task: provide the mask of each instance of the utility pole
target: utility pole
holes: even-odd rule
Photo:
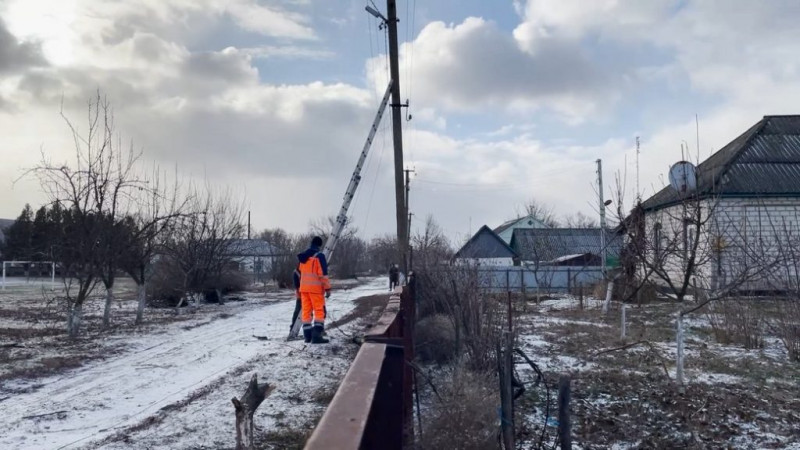
[[[248,209],[248,220],[247,235],[247,239],[250,240],[251,238],[251,213]]]
[[[402,110],[403,105],[400,98],[399,65],[397,26],[397,13],[396,0],[387,0],[387,16],[386,24],[388,31],[390,66],[390,74],[393,82],[391,90],[392,97],[391,101],[392,113],[393,138],[395,173],[396,206],[397,238],[405,273],[408,274],[407,248],[408,244],[408,232],[406,196],[403,187],[403,176],[404,166],[403,155],[402,122],[403,115]]]
[[[640,139],[637,135],[635,140],[636,148],[636,199],[637,206],[641,202],[640,187],[639,180],[640,182],[640,167],[639,163],[640,147]]]
[[[606,230],[605,211],[606,205],[603,192],[602,169],[602,159],[596,159],[597,166],[598,188],[600,215],[600,222],[601,268],[603,277],[606,278],[606,244],[605,240],[606,236]]]

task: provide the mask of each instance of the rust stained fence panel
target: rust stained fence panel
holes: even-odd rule
[[[407,286],[397,289],[392,293],[380,318],[364,338],[364,342],[350,367],[334,397],[306,445],[305,450],[340,449],[401,449],[413,440],[413,416],[412,401],[413,379],[412,367],[404,362],[413,359],[413,319],[415,315],[414,282],[412,277]]]

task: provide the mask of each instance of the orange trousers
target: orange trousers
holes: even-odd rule
[[[301,292],[302,324],[312,324],[312,313],[313,315],[313,322],[323,324],[325,319],[325,298],[323,293],[315,293]]]

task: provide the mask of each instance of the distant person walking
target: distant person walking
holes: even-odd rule
[[[391,291],[399,285],[399,268],[397,264],[393,264],[389,270],[389,285],[390,283],[389,290]]]
[[[321,237],[314,236],[308,249],[298,255],[300,279],[299,290],[301,298],[302,328],[305,341],[316,344],[321,343],[328,343],[329,341],[324,335],[325,307],[325,299],[330,296],[330,284],[328,276],[328,267],[326,257],[321,251],[323,242]]]

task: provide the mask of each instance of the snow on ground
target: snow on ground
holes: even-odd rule
[[[321,389],[339,382],[351,360],[335,342],[345,338],[336,330],[329,330],[334,343],[327,346],[309,346],[300,341],[285,342],[294,300],[271,303],[244,303],[232,316],[187,328],[186,322],[166,324],[156,333],[120,337],[127,346],[120,354],[64,373],[33,381],[17,381],[4,388],[28,389],[29,393],[15,393],[0,400],[3,413],[0,419],[0,448],[30,449],[103,448],[154,448],[190,449],[231,447],[234,439],[234,418],[231,398],[242,394],[252,373],[258,373],[260,382],[276,383],[276,390],[257,412],[255,423],[264,430],[281,422],[290,425],[307,417],[303,400]],[[334,291],[328,303],[330,319],[337,319],[353,309],[355,298],[387,292],[385,277],[347,291]],[[269,340],[257,340],[254,335],[266,336]]]

